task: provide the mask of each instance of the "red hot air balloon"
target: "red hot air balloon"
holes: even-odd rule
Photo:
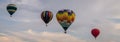
[[[91,34],[96,38],[100,33],[99,29],[95,28],[91,30]]]

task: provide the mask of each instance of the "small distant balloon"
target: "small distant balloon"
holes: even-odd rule
[[[100,30],[96,28],[95,28],[91,30],[91,33],[95,38],[96,39],[100,33]]]
[[[41,17],[44,22],[45,22],[45,23],[47,27],[47,24],[51,21],[53,17],[53,13],[50,11],[44,11],[41,13]]]
[[[17,8],[15,4],[8,4],[7,9],[7,10],[10,15],[11,18],[12,16],[15,12],[16,12]]]
[[[59,10],[56,15],[57,21],[58,19],[58,23],[63,27],[64,31],[65,34],[69,26],[73,23],[75,18],[75,14],[72,10],[68,9],[62,9],[64,10]]]

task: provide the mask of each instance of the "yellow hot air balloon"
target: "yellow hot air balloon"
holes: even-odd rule
[[[64,10],[59,10],[56,15],[56,17],[59,23],[63,28],[65,32],[63,33],[66,33],[66,31],[68,28],[73,22],[75,18],[75,14],[72,10],[66,9],[62,9]]]

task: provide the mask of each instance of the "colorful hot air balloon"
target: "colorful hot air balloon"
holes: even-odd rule
[[[56,15],[56,17],[59,23],[63,28],[65,32],[64,32],[65,34],[68,28],[74,21],[75,17],[75,13],[71,10],[67,9],[62,9],[64,10],[59,10]]]
[[[96,38],[100,33],[99,29],[95,28],[91,30],[91,34],[95,37],[96,40]]]
[[[41,13],[41,17],[44,22],[45,22],[45,23],[47,27],[47,24],[51,21],[53,17],[53,13],[50,11],[44,11]]]
[[[11,18],[12,16],[15,12],[17,9],[16,5],[14,4],[8,4],[7,9],[8,13],[9,12]]]

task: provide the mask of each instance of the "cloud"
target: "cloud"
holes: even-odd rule
[[[84,40],[82,40],[68,34],[61,33],[57,33],[56,31],[56,33],[48,32],[43,32],[37,33],[39,32],[33,32],[30,28],[28,31],[16,32],[11,32],[11,35],[7,35],[7,34],[3,36],[0,36],[0,42],[87,42]],[[2,35],[1,33],[0,35]]]
[[[116,24],[115,27],[115,29],[119,30],[120,28],[120,24]]]
[[[1,13],[0,20],[0,32],[4,31],[5,32],[12,31],[14,32],[9,32],[12,34],[1,33],[0,36],[1,42],[3,41],[1,40],[7,40],[3,42],[11,41],[11,42],[15,40],[16,38],[16,42],[18,41],[23,42],[55,42],[59,41],[64,42],[69,42],[69,40],[73,39],[73,42],[79,42],[79,40],[82,42],[114,42],[119,42],[120,34],[119,35],[120,29],[119,31],[120,11],[120,4],[119,6],[120,1],[118,0],[46,0],[48,1],[44,0],[0,0],[0,15]],[[56,12],[61,9],[67,9],[65,8],[73,10],[76,14],[76,18],[72,25],[70,26],[68,30],[67,29],[68,34],[61,34],[64,32],[64,31],[57,21],[55,15],[56,17]],[[54,15],[53,19],[48,25],[48,26],[49,27],[45,27],[45,23],[41,20],[40,15],[43,10],[48,10],[52,11]],[[10,18],[8,12],[6,11],[6,7],[9,3],[13,3],[17,5],[18,9],[14,15],[13,14],[13,18]],[[90,34],[90,30],[95,27],[99,29],[100,29],[101,32],[100,35],[97,40],[92,40],[95,38]],[[47,29],[48,32],[43,32],[44,29]],[[30,29],[36,30],[38,32],[34,32]],[[66,36],[68,40],[64,39]],[[24,30],[28,30],[29,31],[24,31]],[[108,20],[111,19],[113,20]],[[83,40],[80,39],[85,39]],[[61,31],[62,33],[60,33]],[[25,32],[22,32],[23,31]],[[58,33],[55,33],[56,32]],[[71,35],[68,35],[69,34]],[[11,39],[12,38],[14,39]]]

